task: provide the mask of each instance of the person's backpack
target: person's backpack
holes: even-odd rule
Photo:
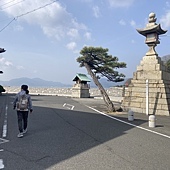
[[[27,110],[28,108],[28,98],[26,94],[19,96],[18,102],[17,105],[17,109],[20,110]]]

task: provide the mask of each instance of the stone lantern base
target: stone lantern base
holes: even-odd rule
[[[168,72],[166,67],[160,57],[159,58],[156,54],[154,55],[148,56],[144,56],[140,64],[137,68],[137,71],[134,73],[133,78],[130,85],[125,93],[125,96],[122,105],[122,106],[126,112],[130,109],[135,112],[141,113],[145,113],[146,115],[146,81],[148,78],[149,82],[149,114],[164,115],[169,116],[170,108],[170,73]]]
[[[72,88],[72,93],[71,97],[78,98],[90,98],[89,88],[90,90],[90,88],[88,84],[75,84]]]

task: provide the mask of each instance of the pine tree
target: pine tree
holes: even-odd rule
[[[80,67],[84,67],[86,68],[88,73],[92,78],[94,82],[99,89],[103,98],[103,99],[107,106],[109,112],[111,112],[115,111],[115,108],[113,104],[105,90],[102,85],[99,81],[100,78],[103,77],[107,78],[108,81],[118,82],[124,80],[125,75],[118,72],[116,69],[123,68],[127,67],[126,66],[126,63],[122,62],[118,62],[118,58],[108,54],[108,50],[107,48],[105,49],[101,47],[84,47],[80,52],[81,57],[80,55],[77,59],[77,63],[78,61],[80,63]]]

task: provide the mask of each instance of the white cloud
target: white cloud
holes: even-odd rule
[[[18,25],[14,27],[14,30],[17,31],[23,31],[24,28],[20,25]]]
[[[74,54],[79,54],[81,52],[78,50],[74,50],[74,52],[73,50]],[[75,60],[76,62],[76,58],[77,58],[76,56]]]
[[[6,61],[5,60],[5,64],[4,62],[5,66],[13,66],[12,62]]]
[[[73,38],[75,38],[79,37],[79,33],[78,29],[72,28],[69,30],[68,29],[67,35],[68,35]]]
[[[131,40],[131,43],[134,44],[136,43],[135,40]]]
[[[15,17],[20,21],[24,21],[30,24],[32,24],[40,26],[46,36],[50,37],[54,37],[59,40],[66,37],[77,38],[79,30],[87,31],[87,27],[83,24],[78,22],[77,21],[69,12],[67,12],[66,8],[61,6],[60,2],[56,1],[56,2],[43,8],[40,8],[49,3],[51,3],[51,0],[41,1],[43,0],[37,0],[31,1],[33,0],[28,0],[21,3],[20,3],[10,8],[7,8],[2,11],[9,15],[9,17]],[[20,16],[23,14],[27,14],[21,17],[17,17],[15,16]],[[4,0],[4,4],[8,2],[8,0]],[[40,9],[35,11],[34,10],[38,8]],[[27,12],[33,11],[34,11],[34,12],[29,13]]]
[[[111,7],[128,7],[132,5],[134,1],[135,0],[108,0]]]
[[[0,58],[0,64],[3,64],[5,60],[5,58]]]
[[[84,36],[87,40],[91,40],[91,33],[90,32],[86,32],[84,35]]]
[[[166,6],[169,7],[170,7],[170,2],[166,1]]]
[[[36,73],[39,71],[35,70],[32,72],[36,74]]]
[[[0,60],[0,67],[2,70],[7,68],[11,68],[17,70],[15,69],[20,70],[26,69],[22,66],[18,66],[9,61],[8,61],[3,57],[1,57]]]
[[[8,61],[3,57],[1,57],[0,60],[0,65],[2,68],[5,67],[13,66],[12,62]]]
[[[136,23],[133,19],[132,21],[131,19],[130,24],[132,27],[136,27]]]
[[[125,24],[126,26],[126,22],[123,20],[121,20],[120,19],[119,24],[124,26]]]
[[[21,70],[26,69],[22,66],[17,66],[15,67],[19,70]]]
[[[74,50],[76,47],[77,46],[75,42],[69,42],[71,43],[67,44],[67,48],[70,50]]]
[[[92,0],[78,0],[86,3],[87,2],[88,3],[94,1]]]
[[[167,11],[167,13],[165,15],[161,17],[160,22],[162,24],[162,28],[165,28],[166,29],[170,27],[170,11]]]
[[[101,15],[100,10],[98,6],[94,6],[93,9],[93,13],[96,18],[99,18]]]

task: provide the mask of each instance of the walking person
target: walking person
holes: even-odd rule
[[[23,135],[27,132],[28,116],[29,111],[31,114],[33,110],[32,107],[32,102],[30,94],[29,96],[28,86],[26,85],[22,85],[21,87],[21,91],[16,95],[13,103],[13,108],[17,110],[18,125],[19,131],[18,137],[20,138],[24,136]]]

